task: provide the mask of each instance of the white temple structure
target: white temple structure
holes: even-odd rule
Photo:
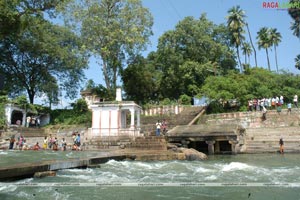
[[[18,125],[16,126],[21,126],[25,127],[26,125],[26,117],[28,116],[32,116],[40,119],[40,125],[43,126],[49,124],[50,120],[50,114],[46,113],[47,114],[42,114],[40,113],[38,114],[34,112],[29,109],[27,110],[19,107],[19,106],[12,104],[6,104],[4,109],[5,109],[6,122],[8,126],[13,126]]]
[[[141,107],[132,101],[122,101],[121,93],[121,89],[117,87],[116,97],[116,101],[110,102],[102,102],[94,103],[88,107],[92,110],[92,126],[88,132],[88,139],[94,138],[103,137],[120,137],[124,136],[135,137],[140,136],[140,121]]]

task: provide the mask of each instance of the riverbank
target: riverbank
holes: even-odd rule
[[[96,165],[103,164],[110,160],[122,161],[126,160],[145,161],[159,161],[182,160],[199,160],[207,159],[206,155],[192,150],[182,149],[177,151],[169,150],[164,151],[148,150],[120,149],[118,150],[88,151],[20,151],[16,150],[10,151],[1,151],[0,154],[1,158],[0,165],[0,181],[8,181],[26,178],[34,177],[36,173],[44,172],[48,172],[66,169],[97,167]]]

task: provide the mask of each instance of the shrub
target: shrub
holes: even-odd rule
[[[179,102],[184,105],[191,105],[191,100],[193,99],[189,96],[185,94],[183,95],[181,95],[179,99]]]

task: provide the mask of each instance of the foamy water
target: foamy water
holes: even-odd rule
[[[118,162],[113,160],[101,165],[101,168],[91,169],[74,169],[62,170],[58,172],[56,177],[48,177],[41,179],[28,179],[12,183],[0,184],[0,199],[93,199],[176,199],[249,199],[291,199],[300,199],[300,155],[283,155],[258,155],[218,156],[210,157],[208,161],[197,161],[193,162],[181,161],[148,162],[130,161],[126,161]],[[247,186],[229,185],[235,183],[241,183],[250,184]],[[28,184],[38,184],[35,186],[21,186],[17,183]],[[78,186],[63,186],[69,183],[78,184]],[[284,183],[290,183],[289,185],[275,186]],[[216,187],[212,184],[220,184]],[[49,185],[54,182],[56,185]],[[263,183],[267,185],[258,185]]]

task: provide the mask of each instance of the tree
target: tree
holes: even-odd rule
[[[291,27],[291,31],[292,30],[294,35],[299,38],[300,38],[300,20],[296,20],[292,23]]]
[[[295,65],[296,68],[300,70],[300,54],[296,56],[295,61],[296,64]]]
[[[289,1],[292,6],[290,7],[288,11],[291,17],[293,18],[294,22],[292,23],[291,30],[292,30],[294,35],[300,39],[300,10],[299,8],[300,0],[291,0]],[[298,69],[300,69],[300,63],[299,65],[300,55],[297,55],[296,59],[295,57],[295,63],[296,61],[295,67]]]
[[[245,56],[245,64],[249,64],[250,64],[250,56],[252,53],[252,49],[249,43],[245,42],[244,42],[242,46],[242,51]],[[248,58],[248,63],[247,62],[247,56]]]
[[[149,41],[149,37],[152,33],[151,28],[153,23],[153,19],[148,9],[144,8],[140,0],[101,0],[103,1],[94,0],[78,1],[74,0],[63,9],[64,15],[69,24],[73,25],[74,29],[81,37],[85,47],[97,58],[99,58],[98,63],[101,64],[107,90],[114,90],[116,87],[118,77],[127,58],[137,54],[147,46],[145,46]]]
[[[276,68],[278,73],[278,66],[277,57],[277,53],[276,46],[278,46],[278,45],[281,41],[281,35],[278,31],[277,33],[277,29],[275,28],[271,28],[273,29],[269,29],[269,33],[270,39],[271,44],[274,46],[275,54]]]
[[[243,71],[239,53],[239,49],[245,38],[243,35],[244,31],[243,27],[245,23],[244,24],[244,19],[245,15],[243,10],[238,6],[237,6],[228,10],[227,23],[227,27],[229,28],[231,36],[231,44],[235,46],[239,63],[241,73]]]
[[[155,100],[157,95],[158,85],[159,81],[157,81],[157,78],[159,78],[159,72],[156,71],[154,66],[149,63],[148,60],[140,56],[137,56],[136,58],[130,61],[130,63],[127,68],[123,71],[122,75],[123,85],[125,91],[128,99],[133,100],[137,102],[142,104],[147,103],[152,100]]]
[[[56,25],[54,25],[40,17],[26,16],[25,21],[30,22],[30,26],[26,26],[21,30],[17,37],[12,38],[8,37],[0,41],[0,73],[5,75],[7,83],[14,83],[12,84],[6,84],[9,88],[11,94],[18,94],[26,90],[31,104],[33,104],[35,96],[42,93],[49,94],[50,89],[44,86],[51,82],[54,86],[51,89],[58,90],[55,85],[60,84],[62,88],[66,89],[68,97],[73,97],[77,94],[78,85],[84,76],[83,69],[87,67],[87,61],[85,56],[80,49],[80,43],[77,37],[67,29]],[[50,94],[54,94],[52,90]]]
[[[16,36],[23,28],[30,25],[24,18],[27,16],[41,16],[43,12],[47,12],[49,16],[53,16],[56,7],[60,4],[69,0],[41,0],[37,1],[27,0],[2,0],[0,3],[0,40],[6,37]]]
[[[269,49],[272,45],[271,39],[269,35],[269,31],[267,27],[264,27],[260,29],[257,33],[258,45],[259,49],[264,48],[266,51],[267,58],[268,64],[268,68],[270,72],[271,70],[269,58],[268,51],[268,47]]]
[[[197,20],[193,17],[187,17],[182,20],[176,25],[175,29],[165,32],[159,39],[157,51],[155,53],[154,67],[161,72],[160,85],[159,89],[160,93],[159,97],[162,99],[169,98],[172,100],[177,100],[181,95],[186,94],[192,96],[201,86],[203,84],[206,77],[216,75],[222,75],[228,73],[228,71],[235,69],[236,63],[234,59],[234,53],[230,48],[229,33],[227,28],[223,25],[216,25],[207,19],[206,15],[202,14]]]
[[[293,32],[293,33],[295,36],[300,38],[300,11],[299,7],[300,3],[300,0],[291,0],[289,1],[290,5],[292,5],[288,10],[288,11],[290,15],[294,21],[293,23],[292,21],[291,29]]]
[[[208,77],[205,81],[205,83],[201,89],[201,95],[204,95],[208,97],[212,100],[219,102],[224,102],[229,101],[234,99],[239,101],[242,105],[240,110],[245,110],[248,102],[248,100],[255,98],[270,98],[275,96],[282,95],[285,97],[286,102],[292,101],[294,94],[300,93],[300,81],[297,75],[295,75],[288,73],[283,73],[285,72],[279,74],[273,73],[268,70],[261,68],[255,68],[248,69],[244,74],[242,74],[235,72],[230,73],[224,76],[212,77]]]
[[[111,93],[111,91],[107,90],[108,89],[101,84],[96,85],[94,81],[91,79],[90,78],[87,82],[85,87],[85,91],[87,91],[91,92],[92,95],[95,95],[101,98],[106,100],[111,101],[114,99],[114,94]]]
[[[253,43],[250,31],[248,23],[246,21],[245,25],[246,24],[247,31],[249,36],[251,47],[252,45],[252,49],[254,53],[255,63],[256,68],[258,66],[257,61],[256,50]]]

